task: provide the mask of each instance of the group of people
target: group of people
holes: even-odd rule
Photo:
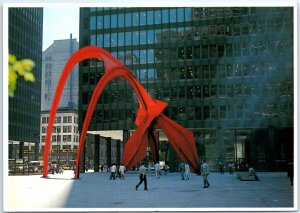
[[[181,173],[182,180],[189,180],[190,170],[189,164],[186,162],[181,162],[180,166],[179,164],[179,169]]]
[[[201,166],[201,174],[203,177],[204,188],[208,188],[210,185],[208,181],[209,169],[210,171],[209,166],[206,162],[207,161],[203,160]],[[181,176],[182,180],[189,180],[190,168],[188,163],[186,162],[181,162],[180,166],[179,164],[179,169],[181,173]]]
[[[119,178],[123,180],[125,179],[125,174],[126,168],[122,163],[121,165],[117,167],[116,163],[115,165],[114,163],[110,168],[110,178],[108,179],[112,180],[116,180],[114,179]]]
[[[158,161],[155,165],[154,163],[155,175],[156,175],[156,179],[159,179],[161,175],[161,166]],[[162,168],[164,172],[165,176],[168,172],[169,167],[165,164]]]

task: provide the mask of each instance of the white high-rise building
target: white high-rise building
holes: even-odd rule
[[[50,110],[57,85],[61,75],[63,68],[64,70],[65,65],[73,53],[78,50],[79,46],[77,41],[71,37],[70,39],[56,40],[55,39],[54,43],[43,52],[42,67],[42,81],[41,104],[41,111],[45,111]],[[78,65],[76,65],[72,71],[69,77],[65,86],[59,105],[59,109],[78,109],[78,91],[79,85],[78,78],[79,80],[78,71]]]
[[[59,104],[51,139],[51,153],[50,160],[66,160],[73,159],[78,146],[78,139],[79,135],[78,128],[78,92],[79,86],[78,65],[76,65],[69,76],[64,88]],[[69,39],[57,40],[43,52],[42,67],[42,81],[41,104],[40,140],[40,158],[44,151],[46,134],[47,130],[49,117],[53,99],[61,74],[67,62],[70,58],[72,54],[78,50],[79,44],[76,39],[72,39],[72,34]]]

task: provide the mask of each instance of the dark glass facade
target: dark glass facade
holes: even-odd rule
[[[8,16],[9,46],[9,53],[15,55],[18,60],[25,59],[32,59],[35,63],[35,67],[33,71],[35,78],[35,82],[26,82],[21,76],[17,81],[17,87],[13,98],[9,98],[9,139],[10,143],[9,152],[9,158],[13,158],[18,157],[23,158],[22,154],[24,147],[24,142],[29,142],[36,143],[36,145],[32,145],[37,158],[38,154],[40,121],[41,97],[41,79],[42,57],[43,8],[12,8],[14,7],[8,9],[9,18]],[[17,157],[15,148],[20,149]],[[28,147],[24,149],[27,150]]]
[[[199,157],[208,159],[214,167],[220,160],[227,164],[236,161],[264,170],[283,170],[287,161],[293,159],[293,18],[293,7],[266,7],[216,8],[208,7],[206,8],[82,8],[80,12],[80,48],[89,45],[103,47],[130,69],[152,97],[167,102],[168,106],[163,113],[191,131],[195,136]],[[90,125],[90,130],[135,130],[133,119],[138,106],[137,99],[131,87],[122,79],[115,79],[107,87],[99,100]],[[103,73],[103,62],[90,60],[80,63],[80,79],[79,118],[83,120],[93,89]],[[167,143],[161,142],[161,156],[174,167],[180,162]]]

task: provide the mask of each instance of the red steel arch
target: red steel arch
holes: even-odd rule
[[[81,154],[85,139],[86,134],[91,118],[93,112],[96,106],[98,100],[105,86],[114,78],[121,77],[127,80],[137,95],[140,104],[135,123],[138,127],[129,140],[125,143],[122,162],[128,169],[143,159],[146,155],[147,142],[149,141],[151,150],[157,160],[158,158],[157,140],[153,137],[155,129],[160,128],[163,130],[178,156],[181,160],[189,163],[193,172],[200,173],[198,157],[193,134],[167,117],[161,114],[167,104],[159,100],[152,99],[128,68],[113,57],[110,53],[103,49],[95,46],[88,46],[79,50],[71,56],[62,73],[55,93],[51,108],[49,121],[47,130],[44,157],[43,177],[48,177],[48,159],[50,147],[50,140],[52,136],[52,131],[57,108],[67,79],[74,66],[81,61],[91,58],[96,58],[104,61],[105,67],[105,72],[97,84],[93,92],[85,117],[80,136],[80,141],[76,159],[75,179],[79,177],[79,165]]]

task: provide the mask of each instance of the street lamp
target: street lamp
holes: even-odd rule
[[[57,141],[58,149],[58,153],[57,160],[58,158],[57,162],[59,165],[60,157],[60,136],[59,138],[60,134],[59,135],[60,131],[60,128],[57,128]]]

